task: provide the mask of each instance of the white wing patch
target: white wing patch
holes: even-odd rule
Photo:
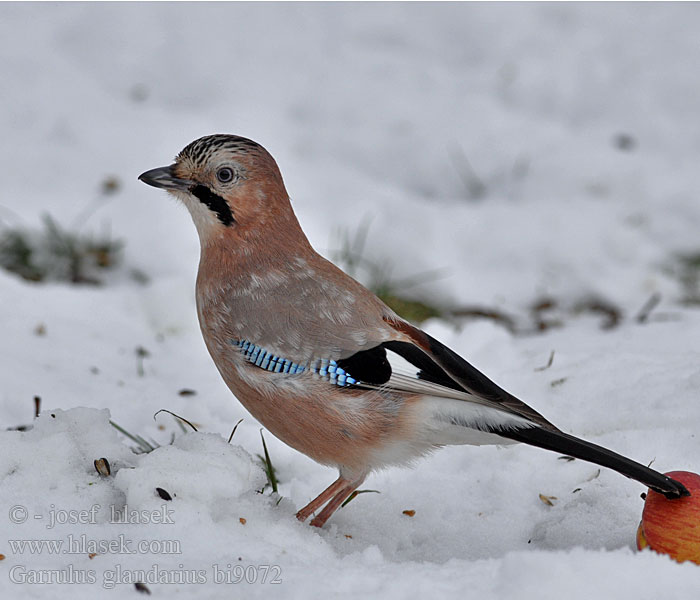
[[[464,391],[456,390],[418,377],[420,370],[397,353],[387,349],[386,353],[392,372],[390,379],[384,386],[397,390],[418,393],[444,398],[455,399],[496,408],[497,404]]]
[[[506,444],[514,442],[496,435],[498,431],[533,427],[537,425],[526,418],[504,409],[497,403],[480,397],[419,378],[419,369],[391,350],[387,349],[387,359],[391,366],[392,374],[388,382],[378,388],[383,389],[417,393],[425,396],[425,410],[421,416],[426,428],[440,444]]]

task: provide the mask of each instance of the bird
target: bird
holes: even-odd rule
[[[227,134],[213,134],[189,142],[170,165],[146,171],[138,177],[143,183],[166,190],[185,205],[192,217],[200,242],[200,258],[196,282],[196,309],[205,344],[223,380],[248,412],[278,439],[321,464],[338,468],[338,479],[295,514],[299,520],[321,528],[372,472],[388,466],[405,466],[443,446],[524,443],[610,468],[672,499],[691,495],[680,482],[612,451],[565,433],[528,405],[499,386],[454,351],[398,315],[370,291],[312,248],[296,217],[278,165],[266,148],[248,138]]]

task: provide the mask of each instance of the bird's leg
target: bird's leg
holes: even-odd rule
[[[364,477],[363,477],[354,481],[349,481],[345,480],[345,484],[333,497],[324,508],[321,513],[314,518],[311,522],[310,525],[321,528],[332,515],[340,506],[357,488],[364,481]]]
[[[296,516],[300,521],[304,521],[331,498],[348,485],[351,482],[339,475],[339,478],[327,488],[317,497],[304,507],[297,512]]]

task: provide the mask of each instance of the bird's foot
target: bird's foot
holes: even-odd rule
[[[296,518],[303,522],[312,514],[322,506],[326,504],[322,511],[310,522],[310,525],[316,527],[322,527],[332,515],[362,482],[365,476],[352,482],[340,477],[317,497],[311,502],[296,513]]]

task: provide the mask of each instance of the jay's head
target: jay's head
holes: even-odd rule
[[[171,165],[150,170],[140,175],[139,179],[149,185],[167,190],[183,202],[191,214],[203,243],[229,231],[255,229],[291,210],[280,172],[274,159],[263,147],[251,140],[239,136],[218,134],[199,138],[185,147]]]

